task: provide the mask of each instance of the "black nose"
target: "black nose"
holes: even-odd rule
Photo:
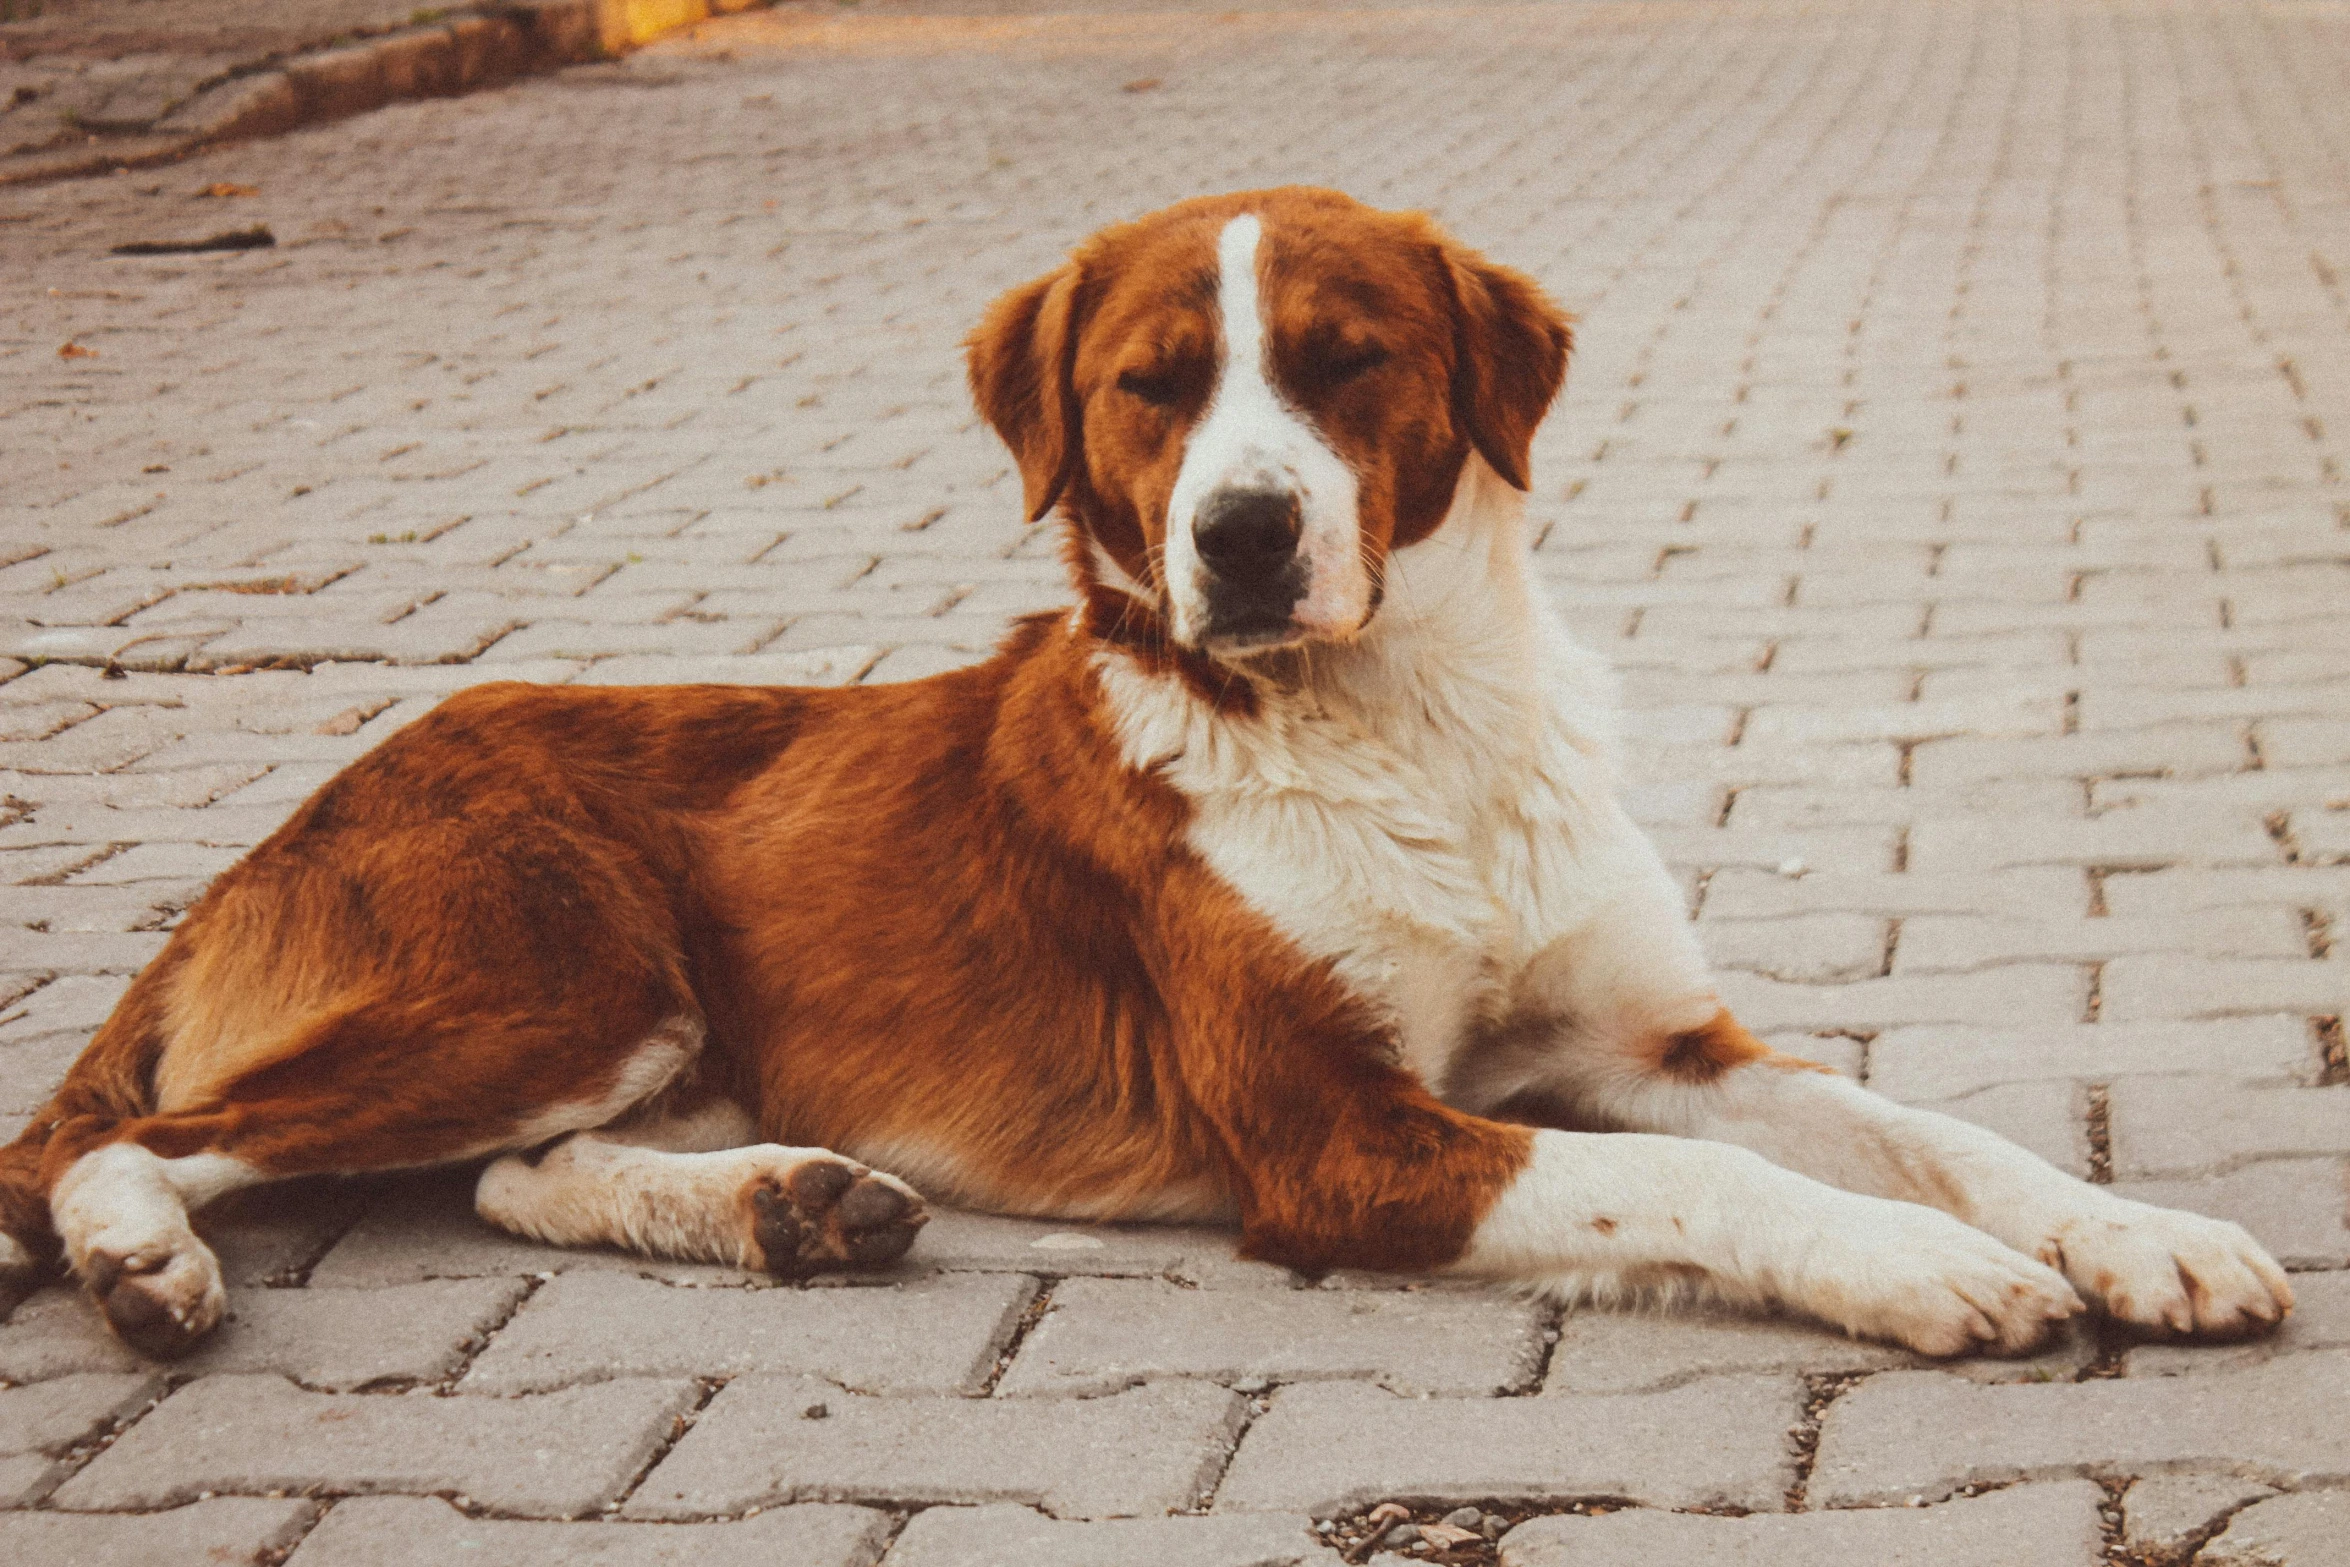
[[[1262,579],[1278,572],[1291,560],[1301,533],[1302,521],[1297,496],[1286,491],[1252,490],[1223,490],[1211,496],[1202,508],[1194,525],[1194,540],[1201,558],[1218,576],[1242,580]]]

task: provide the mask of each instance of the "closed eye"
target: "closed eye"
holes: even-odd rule
[[[1181,399],[1184,389],[1184,378],[1177,369],[1129,370],[1118,375],[1117,384],[1119,390],[1158,407],[1171,407]]]
[[[1385,348],[1376,344],[1362,344],[1354,347],[1334,350],[1322,359],[1318,367],[1323,378],[1331,384],[1340,384],[1353,380],[1385,363],[1389,356]]]

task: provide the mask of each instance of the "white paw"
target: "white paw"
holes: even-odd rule
[[[2237,1224],[2187,1212],[2161,1208],[2099,1193],[2101,1201],[2052,1225],[2036,1253],[2063,1271],[2079,1291],[2117,1320],[2161,1334],[2226,1339],[2268,1332],[2293,1308],[2293,1294],[2286,1275],[2262,1247]]]
[[[225,1311],[226,1295],[216,1257],[192,1232],[118,1251],[99,1244],[92,1247],[75,1268],[113,1329],[128,1345],[151,1358],[168,1360],[183,1356],[215,1327]]]
[[[1844,1226],[1813,1255],[1798,1305],[1856,1334],[1892,1340],[1927,1355],[1945,1357],[1984,1352],[2018,1356],[2039,1347],[2055,1326],[2086,1309],[2061,1274],[1952,1217],[1921,1206],[1871,1200],[1861,1222]]]

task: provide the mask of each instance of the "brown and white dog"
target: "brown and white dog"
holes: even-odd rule
[[[1470,253],[1421,216],[1378,213],[1330,191],[1287,189],[1194,200],[1094,236],[1059,270],[999,300],[969,342],[975,399],[1017,456],[1030,515],[1063,514],[1076,606],[1021,622],[989,663],[911,684],[860,689],[479,687],[454,698],[334,779],[197,904],[0,1166],[0,1265],[33,1274],[61,1252],[125,1340],[156,1355],[185,1350],[221,1316],[221,1276],[188,1211],[253,1182],[483,1159],[479,1213],[519,1234],[795,1273],[896,1259],[935,1199],[1065,1219],[1237,1220],[1245,1253],[1297,1267],[1451,1271],[1581,1296],[1674,1285],[1783,1306],[1934,1354],[2025,1350],[2085,1301],[2149,1331],[2226,1335],[2270,1328],[2291,1306],[2286,1276],[2239,1227],[2120,1199],[1968,1124],[1896,1105],[1759,1043],[1718,1004],[1675,883],[1614,798],[1607,673],[1569,640],[1533,582],[1522,505],[1532,435],[1563,380],[1568,322],[1528,279]]]

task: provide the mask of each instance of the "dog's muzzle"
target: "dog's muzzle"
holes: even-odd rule
[[[1205,642],[1224,649],[1241,650],[1293,641],[1300,631],[1293,612],[1309,590],[1308,570],[1299,548],[1304,525],[1299,497],[1287,489],[1233,487],[1213,491],[1198,509],[1193,525],[1193,543],[1204,572]]]

